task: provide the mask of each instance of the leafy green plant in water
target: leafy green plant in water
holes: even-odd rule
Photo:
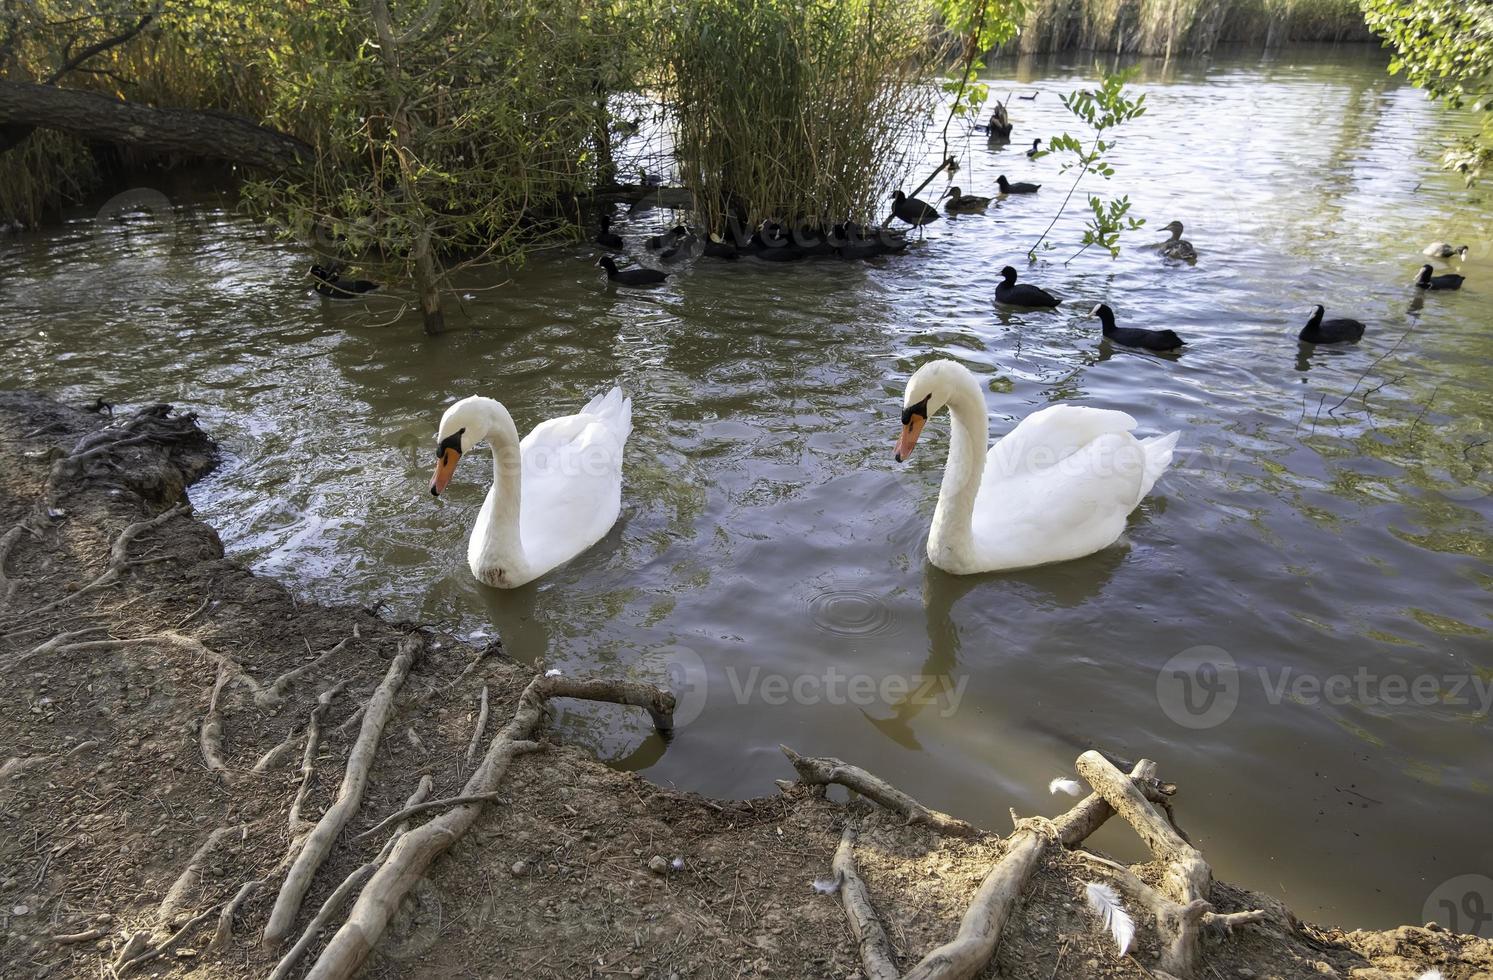
[[[1482,126],[1479,135],[1457,139],[1442,159],[1445,166],[1463,173],[1469,185],[1477,181],[1493,162],[1493,3],[1488,0],[1360,0],[1368,26],[1396,50],[1389,67],[1391,73],[1404,73],[1411,82],[1454,108],[1469,106],[1482,112]]]
[[[1092,174],[1108,180],[1116,173],[1104,156],[1115,144],[1104,138],[1106,133],[1146,112],[1145,94],[1131,100],[1123,89],[1134,69],[1116,74],[1105,73],[1099,89],[1085,89],[1061,97],[1064,106],[1094,133],[1090,142],[1065,132],[1049,141],[1049,152],[1070,153],[1076,158],[1063,164],[1063,172],[1074,172],[1074,180],[1051,222],[1028,251],[1028,257],[1034,261],[1037,248],[1054,246],[1046,239],[1066,209],[1084,176]],[[1080,249],[1069,261],[1093,245],[1105,246],[1114,257],[1119,254],[1118,238],[1121,232],[1141,227],[1145,220],[1129,217],[1130,201],[1125,196],[1107,204],[1096,195],[1089,195],[1090,211]]]

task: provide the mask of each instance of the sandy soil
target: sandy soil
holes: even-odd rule
[[[0,975],[7,977],[268,976],[279,958],[259,945],[292,842],[288,813],[302,783],[302,734],[318,695],[343,683],[329,709],[302,813],[314,821],[335,797],[363,707],[413,624],[386,621],[367,609],[313,607],[224,557],[217,534],[182,508],[188,486],[215,464],[215,448],[192,422],[157,412],[128,431],[105,415],[20,393],[0,400],[0,794]],[[767,799],[715,801],[661,789],[557,743],[517,758],[473,829],[416,882],[363,973],[383,977],[860,977],[862,966],[837,895],[818,894],[850,810],[798,785]],[[493,643],[479,651],[428,625],[425,652],[398,693],[396,713],[381,737],[363,801],[316,876],[294,928],[298,933],[341,880],[379,852],[388,833],[357,837],[395,811],[428,774],[436,800],[456,794],[471,769],[465,761],[483,686],[492,704],[485,740],[506,723],[531,675]],[[1271,920],[1208,940],[1201,977],[1417,977],[1435,967],[1449,980],[1493,976],[1493,943],[1412,925],[1381,933],[1346,933],[1300,923],[1274,900],[1215,882],[1211,901],[1221,911],[1264,907]],[[878,810],[863,814],[856,857],[903,971],[956,932],[970,898],[1007,843],[997,835],[947,839]],[[1136,947],[1123,959],[1086,910],[1081,893],[1095,873],[1068,853],[1051,847],[1008,925],[987,977],[1151,977],[1158,956],[1156,931],[1140,914]],[[266,882],[237,909],[224,945],[212,946],[222,907],[249,880]],[[125,527],[170,513],[129,538],[116,576],[85,588],[110,569],[111,547]],[[203,752],[203,727],[220,728],[225,770],[211,768]],[[121,953],[135,936],[155,957],[126,963]],[[641,727],[650,723],[640,710],[605,705]],[[300,977],[322,947],[322,936],[290,976]],[[255,764],[282,742],[286,749],[258,772]],[[98,641],[156,638],[123,647]],[[1186,786],[1176,800],[1185,822]]]

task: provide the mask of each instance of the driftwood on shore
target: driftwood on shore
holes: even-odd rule
[[[906,973],[897,972],[886,935],[854,863],[854,829],[849,820],[832,864],[852,934],[856,937],[866,975],[873,980],[966,980],[979,972],[991,961],[1013,909],[1049,848],[1077,849],[1116,812],[1137,831],[1166,871],[1162,889],[1152,888],[1122,864],[1079,851],[1152,913],[1162,942],[1161,963],[1149,973],[1163,980],[1192,980],[1199,976],[1201,930],[1206,927],[1228,928],[1265,921],[1268,913],[1257,909],[1219,915],[1208,901],[1212,872],[1199,851],[1187,843],[1156,806],[1175,790],[1156,780],[1156,763],[1142,759],[1127,777],[1096,751],[1081,755],[1075,765],[1095,791],[1058,818],[1015,818],[1016,828],[1005,840],[1003,850],[971,901],[955,937],[927,954]],[[805,758],[784,745],[780,747],[808,786],[821,787],[832,782],[848,787],[906,819],[940,833],[967,836],[984,832],[925,807],[881,778],[836,759]]]

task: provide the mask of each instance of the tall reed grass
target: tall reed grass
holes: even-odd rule
[[[1294,41],[1373,41],[1356,0],[1030,0],[1019,38],[1007,47],[1027,54],[1076,49],[1120,52],[1162,57],[1205,53],[1227,43],[1247,43],[1270,47]]]
[[[902,178],[909,147],[922,136],[939,93],[926,82],[929,64],[941,54],[929,40],[939,11],[931,0],[843,0],[684,0],[667,34],[668,98],[677,129],[674,142],[681,179],[693,194],[700,219],[711,229],[722,229],[730,217],[750,228],[765,219],[824,226],[849,218],[870,222],[887,208],[881,197]]]

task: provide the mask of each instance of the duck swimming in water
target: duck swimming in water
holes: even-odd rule
[[[946,211],[953,213],[976,213],[985,211],[992,199],[986,196],[970,195],[963,194],[959,185],[952,185],[943,196],[949,199],[944,206]]]
[[[1156,246],[1160,254],[1164,257],[1181,261],[1196,262],[1197,254],[1192,244],[1188,241],[1181,238],[1184,228],[1180,221],[1173,221],[1162,229],[1171,233],[1171,238]]]

